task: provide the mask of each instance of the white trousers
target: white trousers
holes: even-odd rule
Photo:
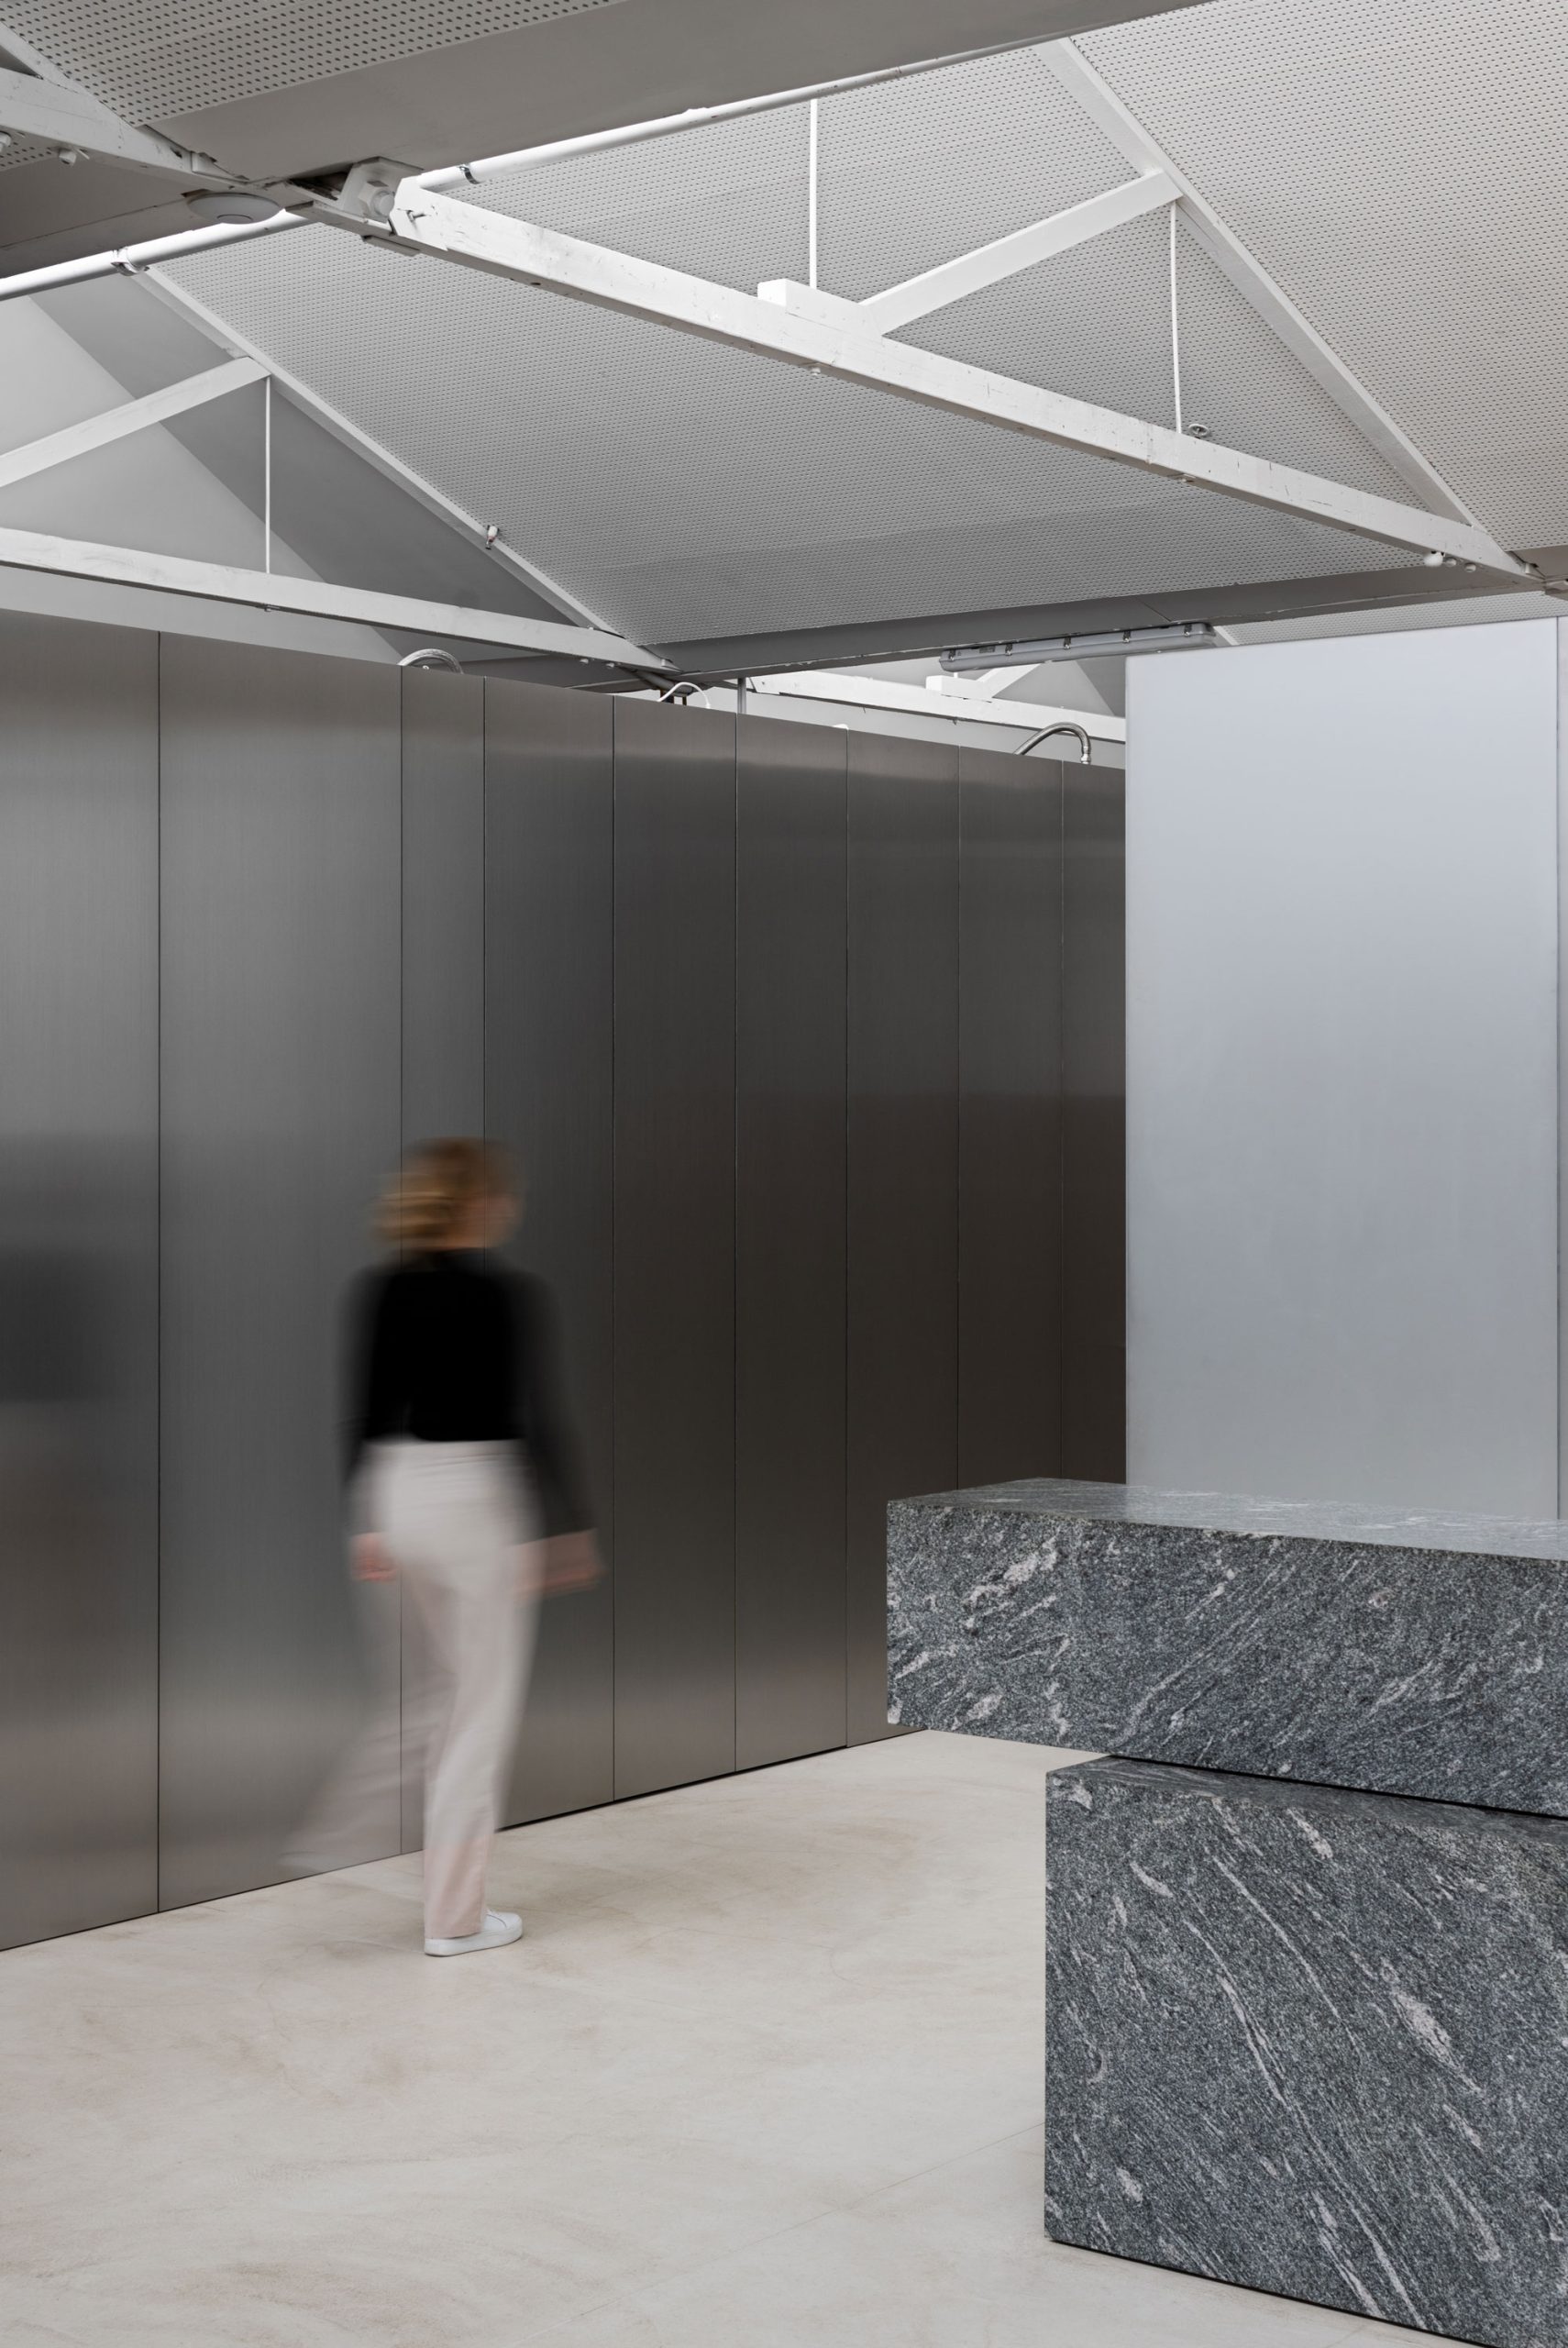
[[[537,1573],[527,1553],[538,1537],[513,1447],[504,1444],[401,1441],[377,1446],[368,1472],[369,1524],[381,1536],[421,1625],[424,1682],[412,1706],[405,1689],[403,1733],[423,1738],[425,1767],[425,1914],[428,1937],[459,1937],[479,1931],[486,1909],[486,1873],[535,1643]]]

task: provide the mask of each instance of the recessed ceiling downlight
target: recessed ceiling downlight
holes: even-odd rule
[[[190,212],[204,226],[252,224],[273,217],[282,209],[272,199],[261,194],[244,191],[204,191],[186,196],[185,203]]]

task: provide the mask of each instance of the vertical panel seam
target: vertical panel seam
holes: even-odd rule
[[[164,1510],[163,1494],[164,1375],[163,948],[163,672],[165,637],[160,631],[155,638],[154,676],[155,769],[154,845],[154,1119],[155,1278],[154,1335],[155,1534],[154,1812],[154,1912],[162,1911],[163,1877]]]

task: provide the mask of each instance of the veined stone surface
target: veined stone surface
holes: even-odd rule
[[[1114,1760],[1055,1772],[1048,1791],[1046,2231],[1055,2239],[1504,2348],[1564,2348],[1568,2321],[1568,1823]]]
[[[1191,1766],[1568,1816],[1568,1523],[1534,1524],[1037,1480],[897,1503],[889,1511],[889,1717],[902,1722]]]

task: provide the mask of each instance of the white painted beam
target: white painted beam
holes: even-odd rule
[[[0,127],[16,136],[72,150],[121,167],[216,185],[229,178],[208,157],[198,155],[153,132],[126,123],[85,90],[73,83],[0,66]]]
[[[949,723],[971,723],[1031,733],[1058,724],[1080,725],[1092,738],[1119,743],[1126,742],[1126,721],[1104,713],[975,697],[944,696],[926,690],[850,672],[806,671],[752,678],[749,684],[759,692],[867,708],[885,709]]]
[[[1476,525],[1426,512],[1208,441],[848,327],[819,322],[744,293],[421,189],[405,181],[390,206],[385,226],[400,245],[627,316],[636,316],[922,404],[1422,554],[1430,552],[1502,577],[1529,578],[1527,570]],[[324,207],[318,216],[363,237],[366,217]]]
[[[632,642],[597,630],[297,578],[0,526],[0,565],[48,572],[414,633],[606,662],[637,670],[666,671],[668,663]]]
[[[1178,193],[1175,183],[1164,170],[1154,170],[1051,216],[956,258],[858,304],[859,316],[869,329],[884,335],[1173,202]]]
[[[0,453],[0,490],[34,476],[263,379],[266,369],[248,359],[237,359],[13,449]]]
[[[165,305],[192,323],[221,348],[258,362],[271,376],[275,389],[392,483],[487,556],[503,573],[524,583],[573,623],[613,634],[607,622],[502,537],[489,542],[487,520],[473,515],[329,403],[312,386],[282,366],[209,305],[155,267],[145,271],[142,281]]]
[[[1160,170],[1174,182],[1180,213],[1225,276],[1397,473],[1448,517],[1474,524],[1474,516],[1440,472],[1302,313],[1071,39],[1044,44],[1038,52],[1057,81],[1124,158],[1143,173]]]

